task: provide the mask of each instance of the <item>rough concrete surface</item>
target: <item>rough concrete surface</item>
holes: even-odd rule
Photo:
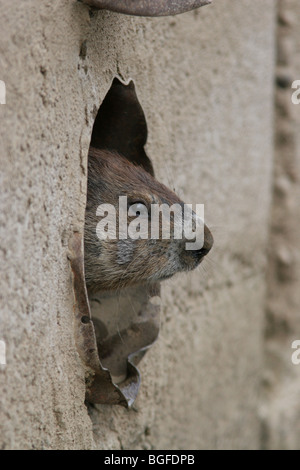
[[[255,449],[260,448],[261,427],[260,387],[264,364],[265,267],[269,228],[273,158],[273,88],[275,45],[275,2],[255,0],[215,0],[212,5],[172,18],[135,18],[108,12],[90,12],[87,6],[72,0],[4,0],[0,6],[0,79],[5,81],[7,90],[6,105],[0,105],[1,125],[1,239],[0,338],[7,343],[7,365],[0,368],[0,442],[3,449]],[[68,239],[74,229],[83,229],[85,203],[87,154],[95,114],[115,75],[134,79],[138,96],[146,115],[149,131],[147,151],[153,162],[158,179],[177,191],[187,203],[205,203],[206,219],[214,234],[215,246],[208,260],[196,271],[165,282],[162,289],[163,307],[160,338],[141,363],[142,385],[134,408],[130,410],[103,405],[89,406],[84,405],[84,368],[76,351],[73,328],[73,300],[67,252]]]
[[[300,449],[300,365],[292,363],[291,356],[295,350],[291,347],[293,342],[300,339],[300,319],[299,315],[300,299],[300,260],[299,251],[300,229],[299,223],[300,217],[300,132],[300,104],[293,104],[291,98],[294,91],[291,87],[294,80],[300,80],[300,3],[294,0],[280,0],[278,7],[276,86],[275,153],[274,172],[269,251],[267,300],[266,305],[266,361],[264,377],[265,402],[261,410],[263,429],[263,447],[274,449]]]

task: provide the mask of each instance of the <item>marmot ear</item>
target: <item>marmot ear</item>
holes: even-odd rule
[[[127,85],[121,82],[118,78],[114,78],[113,82],[102,103],[99,109],[94,123],[91,140],[91,147],[116,151],[133,163],[142,167],[154,177],[154,173],[152,164],[144,149],[147,138],[147,126],[145,116],[136,94],[133,81],[130,81]]]

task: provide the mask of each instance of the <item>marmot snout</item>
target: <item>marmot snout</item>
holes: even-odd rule
[[[89,158],[87,202],[85,221],[85,270],[86,282],[89,292],[94,292],[100,290],[114,290],[132,285],[158,281],[169,278],[178,272],[193,270],[210,250],[213,244],[213,238],[207,226],[202,227],[204,234],[202,248],[187,251],[186,246],[187,238],[177,239],[172,232],[174,219],[171,218],[171,235],[169,239],[162,238],[161,233],[158,239],[153,239],[150,235],[147,239],[115,238],[100,239],[97,233],[97,226],[100,219],[96,209],[102,204],[110,204],[116,208],[116,216],[118,216],[119,196],[127,196],[128,204],[135,204],[135,208],[139,208],[138,204],[150,208],[152,203],[170,205],[177,204],[183,207],[183,203],[175,194],[140,167],[136,166],[123,157],[110,152],[91,148]],[[133,219],[128,214],[127,224]],[[149,235],[151,229],[149,222]]]

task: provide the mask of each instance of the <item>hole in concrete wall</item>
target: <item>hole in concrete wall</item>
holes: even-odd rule
[[[85,241],[85,266],[83,266],[83,240],[79,233],[75,234],[70,245],[70,259],[72,268],[75,299],[76,335],[78,350],[85,363],[93,372],[87,381],[87,400],[92,403],[120,404],[129,407],[136,397],[140,383],[140,375],[136,366],[157,337],[159,330],[160,296],[160,283],[152,283],[151,287],[137,286],[122,288],[103,289],[99,275],[93,270],[103,247],[96,234],[96,226],[90,227],[90,220],[95,218],[98,204],[111,202],[111,193],[115,191],[118,196],[120,188],[112,177],[108,182],[100,169],[98,174],[99,178],[95,178],[95,161],[105,152],[107,165],[120,154],[128,160],[153,175],[153,167],[144,149],[147,137],[147,127],[144,113],[138,100],[133,82],[125,83],[115,78],[97,113],[93,128],[89,153],[89,174],[86,213]],[[101,198],[96,201],[92,199],[99,194]]]
[[[99,354],[102,364],[111,372],[114,383],[122,383],[128,377],[127,363],[130,356],[134,355],[135,364],[142,354],[137,354],[146,347],[153,343],[158,333],[158,321],[154,313],[157,307],[153,307],[149,313],[149,304],[151,297],[158,295],[159,290],[158,286],[153,286],[150,291],[146,292],[145,287],[135,287],[96,292],[93,284],[92,293],[89,295],[91,310],[95,328]],[[131,162],[142,167],[152,175],[154,174],[152,164],[144,149],[147,138],[147,127],[144,113],[137,97],[133,80],[126,84],[115,78],[99,109],[93,127],[89,155],[95,154],[95,148],[101,158],[101,151],[109,152],[109,159],[115,159],[117,153],[123,156]],[[115,191],[119,197],[120,187],[112,181],[103,180],[99,174],[99,191],[104,199],[99,198],[97,203],[114,203],[115,199],[111,199],[111,193]],[[95,184],[95,178],[89,178],[90,184]],[[87,212],[90,206],[87,200]],[[90,164],[89,171],[94,171]],[[124,179],[124,187],[126,187],[126,179]],[[97,253],[101,255],[101,247]],[[100,185],[106,186],[105,191]],[[92,197],[92,191],[87,195]],[[98,244],[102,243],[97,239]],[[86,263],[91,259],[87,258]]]
[[[95,403],[116,403],[130,405],[135,398],[140,384],[140,375],[136,366],[147,350],[157,338],[159,330],[160,284],[157,280],[167,279],[180,271],[188,271],[197,267],[213,246],[213,237],[201,217],[189,209],[190,222],[198,229],[194,231],[195,243],[189,243],[191,231],[185,235],[185,221],[175,220],[174,203],[179,207],[181,216],[184,203],[171,191],[153,178],[153,167],[144,149],[147,137],[146,120],[132,81],[126,84],[115,78],[98,111],[93,127],[89,152],[88,184],[84,240],[84,267],[83,262],[83,241],[78,232],[73,241],[73,254],[70,258],[74,277],[74,289],[76,300],[75,310],[77,322],[77,345],[85,362],[95,373],[87,385],[87,399]],[[127,204],[130,200],[142,201],[146,199],[146,231],[141,238],[141,231],[134,231],[137,237],[129,235],[131,219]],[[168,221],[173,223],[174,232],[172,236],[152,235],[152,208],[163,203],[168,207]],[[125,218],[125,237],[121,236],[119,230],[121,226],[121,212]],[[166,216],[159,217],[158,230],[163,230],[162,218]],[[125,210],[120,208],[121,200],[125,196]],[[179,237],[174,233],[178,226],[182,230]],[[140,217],[135,223],[142,225]],[[104,228],[108,223],[109,227],[108,233]]]

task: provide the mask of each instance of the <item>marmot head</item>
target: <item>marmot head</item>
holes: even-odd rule
[[[108,151],[90,148],[89,158],[87,201],[85,220],[85,273],[88,292],[94,292],[100,290],[113,290],[139,284],[149,283],[166,279],[181,271],[193,270],[210,250],[213,244],[213,238],[209,230],[202,220],[199,225],[202,235],[201,245],[194,244],[189,250],[186,243],[191,243],[191,239],[183,228],[183,218],[178,217],[170,208],[177,208],[182,216],[185,206],[175,193],[159,182],[141,167],[135,165],[122,156]],[[195,213],[190,210],[191,226],[194,230],[199,220]],[[158,219],[153,217],[159,213]],[[165,210],[159,211],[159,207]]]

